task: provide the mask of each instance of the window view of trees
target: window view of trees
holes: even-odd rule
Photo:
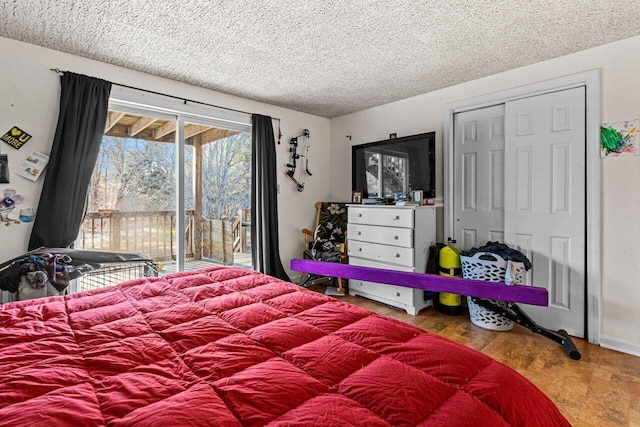
[[[109,136],[104,136],[92,180],[88,211],[93,212],[104,209],[124,211],[168,211],[175,210],[175,143],[155,142],[139,139]],[[203,216],[208,219],[232,220],[240,209],[249,208],[251,177],[250,169],[251,161],[251,148],[250,133],[239,133],[216,141],[202,145],[202,186]],[[194,151],[190,138],[185,149],[185,205],[187,210],[194,208],[193,181],[194,183]]]
[[[194,123],[185,123],[182,131],[185,137],[184,176],[185,203],[184,208],[184,229],[178,233],[176,209],[176,121],[113,110],[109,110],[105,126],[105,130],[92,178],[86,215],[76,241],[76,248],[120,252],[132,252],[143,253],[159,262],[172,262],[180,255],[191,260],[207,260],[227,265],[250,265],[252,261],[245,256],[250,251],[251,133]],[[184,246],[177,244],[183,239]]]
[[[89,211],[96,211],[100,209],[110,209],[124,211],[163,210],[175,210],[175,167],[174,163],[175,153],[175,144],[160,142],[152,142],[139,139],[105,136],[102,142],[100,153],[93,173],[89,205]],[[193,164],[192,160],[186,164]],[[191,153],[192,149],[186,152]]]
[[[241,209],[250,209],[251,173],[251,135],[247,133],[239,133],[203,146],[203,165],[202,169],[203,179],[203,217],[211,219],[231,220]]]

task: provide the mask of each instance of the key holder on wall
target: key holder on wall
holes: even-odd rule
[[[309,129],[303,129],[302,134],[295,137],[291,138],[289,151],[291,152],[291,162],[286,165],[289,169],[286,174],[296,185],[297,191],[302,192],[304,189],[305,181],[305,175],[312,176],[312,174],[309,169],[308,151],[309,151]],[[300,167],[298,171],[298,176],[297,180],[295,176],[297,165],[297,160],[304,157],[305,161],[305,168]],[[298,154],[299,138],[302,138],[302,154]]]

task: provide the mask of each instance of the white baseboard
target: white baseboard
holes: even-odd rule
[[[600,339],[600,345],[605,348],[618,351],[640,357],[640,344],[633,342],[607,336],[601,334]]]

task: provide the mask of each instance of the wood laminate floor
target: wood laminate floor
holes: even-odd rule
[[[585,340],[573,339],[582,355],[581,361],[574,361],[567,356],[562,346],[517,324],[510,332],[495,332],[478,327],[472,324],[466,311],[461,316],[447,316],[432,308],[423,309],[417,316],[412,316],[403,311],[359,297],[346,296],[336,298],[416,326],[427,331],[436,333],[484,353],[509,366],[527,378],[547,395],[574,426],[640,426],[640,358],[590,344]],[[318,291],[324,292],[321,286]]]

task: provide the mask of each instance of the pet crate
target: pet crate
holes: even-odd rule
[[[133,253],[108,252],[77,250],[64,248],[39,248],[0,264],[0,300],[1,304],[17,300],[38,298],[65,293],[73,293],[116,285],[127,280],[146,277],[158,277],[158,270],[156,264],[151,258],[143,254]],[[21,298],[19,286],[23,286],[28,274],[21,270],[23,264],[35,264],[35,269],[30,271],[44,272],[48,277],[47,286],[42,286],[32,283],[25,283],[34,290],[28,293],[25,298]],[[66,283],[59,277],[57,284],[64,283],[61,290],[59,286],[54,294],[47,289],[52,285],[51,273],[47,268],[45,262],[53,257],[62,257],[57,260],[59,268],[54,267],[62,279],[66,279]],[[16,279],[20,281],[20,285],[16,285]]]
[[[92,271],[85,273],[73,282],[71,292],[79,292],[113,286],[128,280],[147,277],[158,277],[157,263],[147,260],[135,262],[111,264],[104,264]]]

